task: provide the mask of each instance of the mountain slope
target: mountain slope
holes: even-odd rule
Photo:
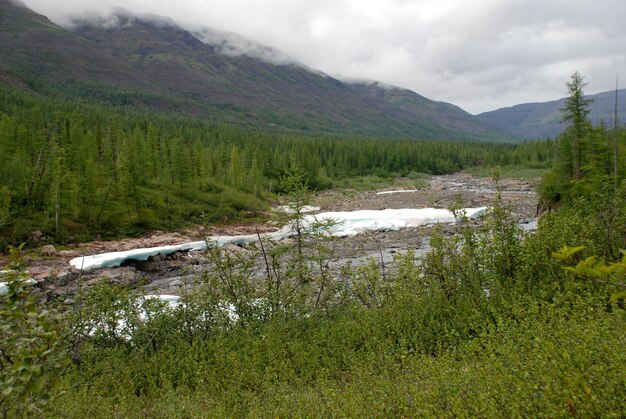
[[[43,16],[39,15],[24,7],[17,6],[6,0],[0,0],[0,56],[5,73],[17,82],[26,85],[34,84],[38,79],[52,81],[74,78],[85,80],[97,80],[122,85],[148,88],[149,84],[137,78],[123,62],[103,52],[88,41],[56,25]]]
[[[224,46],[201,41],[202,33],[195,35],[171,22],[155,18],[138,18],[121,12],[106,21],[79,21],[70,32],[54,24],[43,16],[4,0],[0,1],[0,83],[22,86],[44,94],[59,94],[97,100],[114,105],[137,106],[196,115],[258,127],[373,137],[486,140],[508,139],[507,135],[484,126],[478,119],[450,104],[434,102],[406,89],[383,87],[379,84],[348,84],[286,60],[273,63],[251,55],[235,55],[224,52]]]
[[[484,113],[477,115],[480,121],[493,128],[507,132],[512,136],[529,139],[540,139],[549,137],[554,138],[565,130],[567,124],[562,123],[562,113],[560,109],[564,107],[565,98],[554,101],[539,103],[527,103]],[[611,91],[589,96],[586,96],[594,101],[590,106],[589,117],[596,126],[602,121],[610,125],[614,121],[615,97],[615,91]],[[618,121],[626,122],[626,89],[622,89],[618,92]]]

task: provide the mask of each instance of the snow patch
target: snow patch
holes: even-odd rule
[[[390,194],[409,193],[414,193],[419,191],[417,190],[395,190],[391,191],[384,191],[376,193],[376,195],[386,195]]]
[[[302,225],[306,229],[319,222],[332,221],[332,225],[326,230],[327,234],[339,237],[355,235],[367,231],[386,231],[437,223],[455,223],[457,219],[454,213],[446,209],[425,208],[421,209],[400,209],[366,210],[343,212],[329,212],[305,216]],[[142,248],[127,251],[113,252],[90,256],[80,256],[69,261],[72,267],[82,270],[89,270],[106,267],[117,267],[127,260],[134,260],[145,261],[150,257],[159,254],[171,254],[176,252],[205,250],[209,246],[223,246],[227,244],[240,245],[258,241],[259,234],[233,236],[214,236],[205,241],[199,241],[176,245]],[[277,241],[293,236],[293,229],[288,225],[277,231],[260,235],[261,237]],[[472,219],[486,214],[487,207],[460,209],[458,213]]]
[[[9,287],[7,282],[0,282],[0,296],[2,296],[7,295],[9,291]],[[26,285],[30,285],[31,286],[37,284],[37,281],[31,278],[23,279],[23,283]],[[22,281],[21,279],[17,279],[21,281]]]
[[[396,209],[374,210],[363,210],[347,212],[329,212],[319,214],[315,217],[319,220],[329,219],[338,223],[330,227],[329,234],[336,236],[350,236],[367,231],[381,231],[398,230],[402,228],[416,227],[429,224],[442,223],[453,223],[457,221],[456,217],[451,211],[444,209],[425,208],[423,209]],[[479,208],[466,208],[458,212],[470,218],[475,218],[486,213],[487,207],[481,207]]]

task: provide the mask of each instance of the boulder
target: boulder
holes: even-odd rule
[[[42,247],[40,253],[44,256],[54,256],[57,252],[56,248],[52,245],[46,245]]]
[[[35,243],[39,243],[40,242],[45,238],[45,234],[41,231],[39,230],[35,230],[37,231],[32,232],[30,236],[31,241]]]
[[[168,258],[168,256],[166,254],[162,253],[158,253],[158,254],[148,257],[147,261],[148,260],[150,262],[162,262],[167,260]]]
[[[174,287],[182,287],[184,284],[185,283],[181,280],[177,279],[172,281],[169,283],[169,286],[173,288]]]
[[[73,276],[72,272],[68,269],[67,270],[63,270],[57,273],[56,278],[57,281],[59,286],[64,286],[68,285],[71,281],[73,277]]]

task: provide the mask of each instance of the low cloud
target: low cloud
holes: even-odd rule
[[[181,28],[172,18],[148,13],[136,14],[124,8],[116,7],[111,9],[108,13],[101,13],[93,11],[89,11],[81,14],[73,14],[64,19],[64,26],[71,29],[77,26],[88,25],[110,29],[131,27],[135,20],[140,20],[159,27],[166,27]]]
[[[213,47],[221,54],[229,56],[238,56],[245,55],[269,63],[279,65],[301,65],[295,59],[278,50],[252,41],[242,36],[232,32],[224,32],[209,28],[199,28],[191,30],[192,34],[204,43]]]
[[[320,0],[313,2],[306,0],[231,0],[227,2],[134,0],[25,0],[29,7],[48,16],[58,23],[67,24],[70,16],[90,10],[99,15],[107,15],[113,5],[120,5],[137,14],[152,13],[170,17],[186,28],[215,28],[195,33],[206,42],[218,47],[224,54],[246,54],[272,62],[299,62],[339,78],[379,80],[387,84],[406,87],[432,99],[452,102],[473,113],[485,111],[524,102],[556,99],[566,94],[565,83],[575,70],[583,73],[589,83],[588,93],[613,89],[617,72],[625,67],[626,24],[626,2],[618,0],[477,0],[470,2],[459,0],[390,0],[383,2],[372,0]]]
[[[186,25],[182,26],[169,17],[155,15],[148,13],[136,14],[129,10],[117,7],[106,14],[92,11],[68,16],[64,21],[64,26],[70,29],[86,26],[91,26],[109,29],[126,28],[132,26],[135,21],[147,22],[158,27],[174,28],[188,31],[200,41],[213,47],[218,53],[228,56],[248,56],[269,63],[279,65],[298,65],[307,67],[293,58],[278,50],[252,41],[234,32],[220,31],[206,27],[199,27],[195,25]]]

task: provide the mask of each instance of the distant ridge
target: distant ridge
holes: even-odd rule
[[[132,106],[199,116],[256,127],[322,134],[391,138],[447,139],[499,141],[511,139],[510,135],[486,126],[477,118],[453,105],[430,100],[409,90],[376,83],[346,83],[292,61],[278,51],[259,45],[233,34],[222,34],[211,29],[185,30],[169,19],[154,17],[138,17],[120,11],[110,17],[75,21],[72,30],[62,28],[41,15],[6,0],[0,0],[0,84],[32,90],[40,94],[82,98],[115,106]],[[239,54],[238,47],[247,47],[248,53]]]
[[[562,123],[562,113],[560,109],[564,107],[565,98],[543,103],[527,103],[483,113],[477,115],[480,121],[494,129],[504,131],[513,136],[528,139],[537,139],[554,138],[563,132],[568,124]],[[589,117],[596,126],[602,121],[611,126],[614,120],[615,91],[609,91],[587,96],[595,101],[590,106]],[[626,123],[626,89],[617,90],[618,96],[618,118],[622,123]]]

